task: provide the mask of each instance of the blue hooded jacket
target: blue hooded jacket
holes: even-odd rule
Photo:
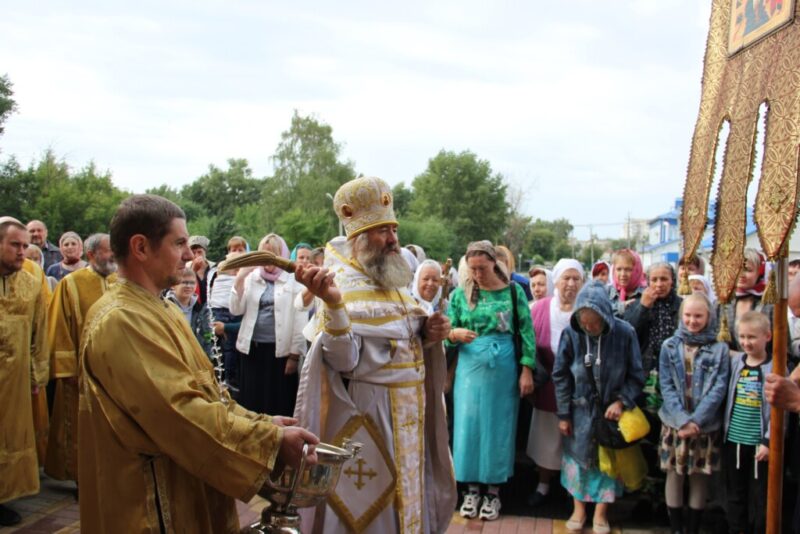
[[[597,466],[597,454],[594,427],[595,418],[604,416],[605,407],[619,399],[626,409],[632,409],[643,388],[644,382],[640,351],[636,333],[631,325],[613,315],[611,302],[603,284],[599,282],[590,282],[579,292],[570,324],[562,333],[552,375],[556,390],[557,414],[560,419],[572,422],[572,435],[563,439],[564,451],[585,468]],[[603,333],[595,337],[588,335],[581,329],[578,318],[582,309],[590,309],[599,314],[604,323]],[[591,358],[593,371],[601,399],[602,411],[597,407],[585,360],[588,354]]]

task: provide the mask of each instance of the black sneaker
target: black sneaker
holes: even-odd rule
[[[21,522],[21,516],[16,512],[10,508],[1,504],[0,505],[0,526],[12,526],[17,524]]]
[[[538,491],[536,491],[528,497],[527,502],[528,506],[533,507],[538,507],[542,505],[548,498],[549,494],[544,494]]]

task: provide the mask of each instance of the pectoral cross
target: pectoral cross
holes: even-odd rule
[[[365,461],[362,457],[356,461],[357,465],[357,471],[354,471],[351,466],[343,473],[349,477],[357,477],[355,485],[358,490],[361,490],[365,485],[362,478],[366,477],[371,480],[373,478],[377,476],[377,474],[374,470],[370,469],[366,471],[364,469]]]

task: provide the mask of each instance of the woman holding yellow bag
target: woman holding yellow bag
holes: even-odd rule
[[[623,493],[623,480],[628,478],[623,472],[622,456],[637,458],[641,467],[641,454],[637,446],[613,451],[603,456],[603,468],[596,438],[597,426],[608,421],[618,421],[624,411],[633,409],[644,383],[639,346],[635,331],[629,324],[613,315],[611,302],[602,283],[594,281],[588,284],[579,292],[569,327],[563,331],[555,361],[552,377],[555,384],[559,429],[564,437],[563,448],[561,484],[573,495],[574,509],[566,528],[573,532],[581,531],[587,517],[586,502],[596,503],[593,520],[593,531],[598,534],[607,534],[610,530],[607,518],[608,505]],[[640,472],[636,478],[641,479],[644,473]]]
[[[692,294],[685,299],[681,307],[681,322],[675,335],[664,342],[660,351],[659,372],[663,404],[658,413],[662,423],[660,450],[660,468],[666,472],[665,496],[670,518],[671,532],[696,534],[699,529],[701,512],[705,507],[709,475],[720,468],[723,414],[731,363],[727,344],[716,340],[716,322],[710,301],[702,294]],[[687,477],[689,481],[689,505],[688,524],[685,530],[683,519],[684,484]]]

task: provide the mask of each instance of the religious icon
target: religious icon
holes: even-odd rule
[[[794,0],[730,0],[730,22],[728,42],[728,56],[732,55],[792,21],[794,12]]]

